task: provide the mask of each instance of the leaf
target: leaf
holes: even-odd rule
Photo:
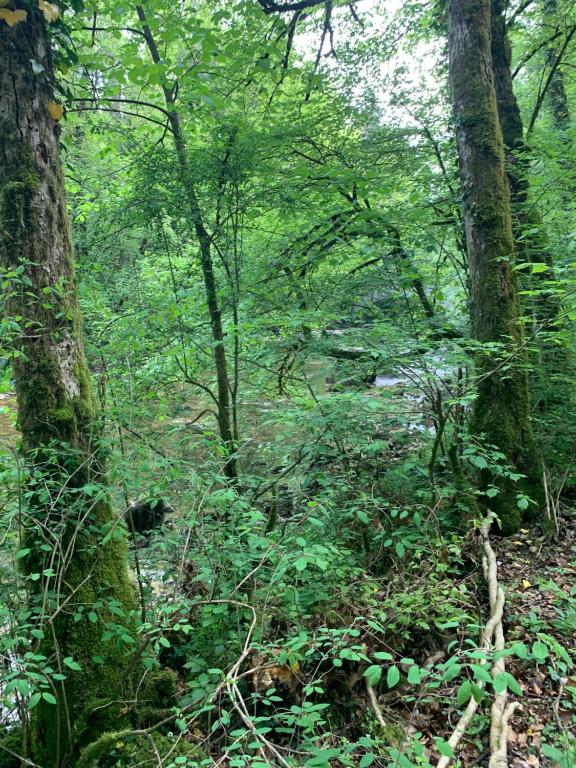
[[[542,754],[547,757],[559,763],[562,757],[562,752],[557,748],[549,744],[543,744],[541,748]]]
[[[42,699],[43,699],[47,702],[55,706],[57,702],[55,697],[50,693],[46,692],[45,692],[43,693],[42,694]]]
[[[365,511],[357,510],[356,513],[358,520],[364,524],[368,525],[369,524],[369,520],[368,516]]]
[[[515,694],[519,696],[523,696],[523,691],[514,677],[510,673],[506,672],[504,674],[508,688]]]
[[[488,683],[492,683],[492,678],[489,672],[485,667],[481,665],[471,664],[470,667],[474,674],[475,679]]]
[[[421,681],[421,669],[417,666],[410,666],[407,677],[408,683],[415,685],[419,684]]]
[[[436,746],[441,755],[448,757],[454,757],[454,753],[449,743],[442,739],[435,739]]]
[[[456,663],[451,665],[447,667],[442,676],[442,680],[449,682],[459,675],[461,670],[461,665]]]
[[[507,679],[505,673],[499,673],[494,677],[493,682],[493,687],[496,694],[500,694],[506,689],[507,685]]]
[[[387,684],[388,688],[393,688],[399,682],[400,678],[400,672],[397,666],[394,665],[389,668],[387,674]]]
[[[397,556],[402,559],[405,553],[405,547],[403,543],[401,542],[397,542],[395,546],[395,549]]]
[[[531,587],[532,586],[531,582],[526,579],[523,579],[522,581],[522,585],[524,589],[527,589]]]
[[[31,696],[31,697],[28,704],[28,709],[32,709],[40,702],[41,698],[41,694],[37,692]]]
[[[57,4],[50,3],[45,0],[38,0],[38,6],[44,15],[46,22],[50,24],[51,23],[57,20],[60,14],[60,9]]]
[[[392,654],[386,652],[380,651],[373,653],[374,658],[378,659],[379,660],[390,661],[394,660]]]
[[[373,763],[375,759],[375,755],[369,751],[368,753],[364,754],[359,763],[359,768],[367,768]]]
[[[456,701],[457,705],[461,706],[468,702],[472,693],[472,686],[470,681],[464,681],[459,687],[457,693]]]
[[[538,661],[543,661],[547,658],[549,653],[548,648],[542,641],[538,640],[533,643],[531,649],[532,653],[537,660]]]
[[[0,8],[0,19],[4,19],[8,26],[13,27],[19,23],[26,21],[27,17],[27,12],[23,10],[19,10],[13,11],[6,8]]]
[[[50,115],[54,121],[58,122],[63,117],[64,111],[63,106],[53,101],[49,101],[47,104],[47,108]]]
[[[82,669],[80,665],[75,661],[74,661],[72,657],[67,657],[63,660],[65,665],[69,668],[74,671],[81,671]]]
[[[377,684],[380,681],[382,673],[382,668],[378,665],[371,665],[365,670],[364,675],[367,679],[369,684],[373,686]]]
[[[307,567],[308,565],[308,561],[306,557],[299,557],[295,562],[295,566],[296,570],[300,572],[304,571]]]

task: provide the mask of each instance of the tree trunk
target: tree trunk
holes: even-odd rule
[[[22,451],[30,472],[21,513],[23,549],[28,551],[21,561],[28,585],[32,614],[40,638],[37,652],[45,656],[53,672],[65,675],[66,680],[54,681],[45,689],[56,697],[56,706],[43,699],[34,710],[32,741],[34,761],[46,768],[69,766],[80,747],[111,724],[118,725],[122,700],[132,698],[131,676],[134,663],[130,651],[136,599],[128,574],[126,545],[107,496],[97,410],[84,353],[59,144],[58,111],[51,92],[52,63],[44,16],[32,6],[17,2],[17,8],[27,8],[27,18],[12,27],[0,19],[0,262],[5,274],[4,313],[13,334],[11,341]],[[82,668],[75,672],[63,659],[71,659]],[[106,643],[101,640],[106,631],[115,636]]]
[[[553,260],[547,235],[540,212],[536,206],[529,201],[529,183],[530,157],[524,138],[524,129],[521,113],[514,93],[511,66],[511,46],[508,36],[502,0],[492,0],[491,49],[499,119],[502,130],[511,198],[512,225],[516,251],[518,261],[547,265],[545,269],[532,276],[527,275],[522,278],[528,288],[537,292],[536,298],[528,298],[526,311],[531,311],[534,318],[535,329],[538,334],[541,358],[539,368],[540,373],[532,379],[532,391],[538,412],[545,413],[567,400],[566,383],[552,381],[560,375],[566,378],[570,367],[566,349],[551,339],[547,331],[554,331],[559,325],[562,310],[560,298],[545,284],[554,277]]]
[[[490,0],[450,0],[448,13],[450,78],[462,188],[462,205],[471,280],[471,310],[474,337],[486,348],[479,352],[477,360],[478,392],[472,415],[472,432],[497,447],[513,470],[526,476],[518,485],[504,476],[485,471],[481,480],[484,486],[493,482],[499,492],[489,504],[499,516],[503,532],[512,534],[522,523],[522,514],[517,504],[517,492],[527,493],[540,508],[543,498],[540,465],[531,428],[528,386],[516,277],[512,268],[514,252],[509,191],[506,175],[502,133],[498,118],[490,47],[491,33]],[[496,344],[500,347],[498,357],[489,353],[488,347]]]
[[[229,480],[235,480],[237,476],[236,444],[232,420],[231,397],[232,392],[229,375],[221,313],[211,251],[211,239],[206,229],[192,177],[185,140],[179,115],[175,108],[174,90],[163,84],[162,89],[169,116],[170,127],[172,131],[181,178],[190,211],[193,229],[199,244],[201,269],[204,281],[206,298],[214,343],[213,349],[218,395],[218,422],[220,436],[227,453],[224,465],[224,473]],[[142,25],[142,31],[152,60],[157,65],[161,60],[159,51],[142,6],[136,6],[138,17]]]
[[[568,146],[572,143],[567,132],[570,127],[570,113],[564,81],[563,68],[556,66],[548,90],[548,100],[552,115],[553,124]],[[544,18],[552,26],[557,26],[559,19],[558,0],[544,0]],[[554,66],[560,52],[553,41],[547,49],[547,63],[550,68]]]

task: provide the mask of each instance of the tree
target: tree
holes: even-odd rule
[[[539,335],[541,354],[540,377],[534,377],[532,390],[536,397],[539,410],[545,412],[567,399],[566,388],[557,383],[551,387],[549,378],[568,373],[569,365],[565,348],[558,346],[546,331],[561,325],[561,302],[557,294],[549,288],[549,282],[554,276],[553,260],[547,235],[539,209],[529,198],[530,154],[525,141],[522,115],[514,92],[511,65],[511,46],[501,0],[492,0],[491,49],[499,120],[502,131],[511,201],[512,227],[518,261],[538,264],[535,275],[527,281],[537,297],[529,304],[534,317],[535,330]]]
[[[101,439],[100,416],[93,394],[82,342],[82,330],[59,145],[61,108],[53,98],[53,59],[45,16],[38,8],[19,1],[0,21],[0,92],[0,260],[7,286],[3,311],[13,330],[12,361],[22,442],[21,449],[29,471],[23,500],[21,560],[29,589],[30,608],[34,611],[39,658],[44,665],[46,687],[35,710],[32,744],[34,759],[46,768],[69,765],[80,747],[111,722],[117,725],[123,700],[132,698],[133,655],[128,651],[134,643],[130,629],[137,600],[128,576],[126,544],[107,494],[105,453]]]
[[[194,183],[193,170],[189,161],[185,137],[176,104],[177,82],[169,85],[165,82],[162,86],[162,91],[168,112],[168,119],[172,134],[180,171],[182,185],[189,207],[192,227],[198,240],[201,266],[204,282],[206,299],[214,343],[213,349],[217,386],[218,425],[221,439],[226,450],[226,458],[224,464],[224,474],[233,481],[237,475],[237,464],[235,454],[237,436],[234,432],[231,404],[231,393],[232,387],[229,375],[221,310],[212,255],[212,241],[205,224]],[[150,56],[155,65],[159,65],[161,61],[160,52],[148,22],[144,6],[138,5],[136,9]]]
[[[488,443],[497,446],[513,470],[524,477],[518,487],[509,476],[493,477],[486,469],[483,473],[483,485],[494,481],[499,493],[490,500],[490,505],[499,515],[503,532],[512,533],[521,525],[522,515],[517,505],[517,492],[522,489],[539,507],[542,502],[541,468],[535,445],[531,424],[525,346],[521,324],[517,281],[514,269],[514,247],[509,190],[506,175],[502,131],[499,123],[491,55],[491,12],[489,0],[470,3],[465,0],[451,0],[448,11],[449,67],[462,188],[462,205],[470,272],[473,334],[481,346],[477,356],[478,392],[472,417],[472,433],[484,436]],[[499,349],[498,358],[488,352],[495,344]]]

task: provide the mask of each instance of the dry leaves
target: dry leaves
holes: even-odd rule
[[[60,14],[60,9],[58,5],[50,3],[45,0],[38,0],[38,6],[44,15],[45,18],[48,23],[51,23],[57,20]]]
[[[58,121],[62,118],[64,111],[63,106],[53,101],[49,101],[47,104],[47,108],[50,115],[54,121]]]
[[[27,17],[27,12],[23,10],[17,10],[13,11],[4,7],[0,7],[0,20],[2,19],[9,25],[7,26],[13,27],[17,24],[21,22],[26,21]]]

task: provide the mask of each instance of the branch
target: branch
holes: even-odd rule
[[[517,66],[512,73],[513,80],[517,76],[519,72],[540,50],[548,45],[562,35],[562,31],[558,29],[551,35],[542,41],[529,52],[521,58]]]
[[[132,117],[137,117],[160,126],[166,131],[171,130],[168,124],[150,117],[128,111],[115,108],[108,108],[97,105],[90,107],[79,107],[68,109],[66,111],[72,113],[76,112],[91,111],[107,112],[117,114],[123,114]]]
[[[289,2],[285,4],[280,4],[272,0],[258,0],[259,4],[266,15],[269,15],[273,13],[280,13],[300,11],[326,4],[326,0],[299,0],[295,2]]]
[[[170,113],[164,108],[153,103],[143,101],[136,99],[105,97],[78,97],[76,98],[72,98],[71,101],[96,103],[99,101],[103,101],[112,103],[127,104],[145,107],[157,110],[164,114],[168,118],[170,118]]]
[[[529,124],[527,131],[527,136],[530,135],[533,129],[546,95],[556,72],[569,45],[576,32],[576,25],[569,30],[561,49],[553,63],[543,88],[539,92],[533,112]]]

